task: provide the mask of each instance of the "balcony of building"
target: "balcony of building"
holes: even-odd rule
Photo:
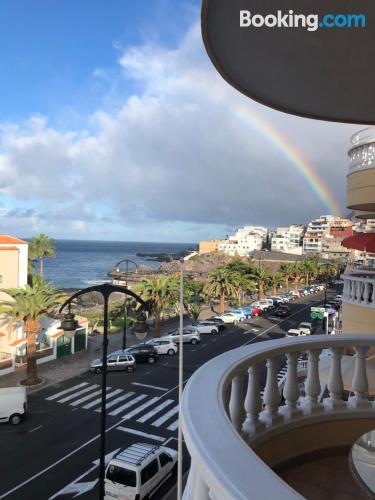
[[[358,211],[365,211],[374,213],[375,207],[375,128],[368,128],[359,132],[352,137],[352,143],[353,147],[349,150],[350,163],[349,172],[347,178],[347,186],[348,208]]]
[[[191,466],[184,494],[184,500],[268,500],[276,497],[285,500],[308,498],[315,499],[367,498],[350,473],[348,462],[350,448],[360,436],[374,427],[375,405],[368,392],[375,391],[374,381],[367,377],[368,364],[367,355],[369,348],[375,346],[374,335],[339,335],[333,336],[314,336],[295,339],[283,339],[257,343],[227,352],[205,364],[193,375],[185,388],[181,411],[181,416],[184,436],[191,458]],[[278,373],[281,358],[286,360],[287,371],[281,394]],[[347,350],[354,351],[355,357],[345,356]],[[353,367],[348,379],[347,362]],[[299,363],[301,353],[305,354],[305,362]],[[304,392],[300,393],[303,380]]]

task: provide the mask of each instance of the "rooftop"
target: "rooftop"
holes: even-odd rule
[[[28,242],[8,235],[0,235],[0,245],[10,245],[29,244]]]

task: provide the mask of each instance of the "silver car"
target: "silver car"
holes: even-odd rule
[[[190,343],[194,345],[200,342],[201,338],[198,329],[192,326],[188,326],[183,328],[183,343]],[[179,329],[175,329],[175,330],[168,332],[168,335],[161,337],[166,340],[167,339],[177,343],[180,339],[179,340],[180,333]]]
[[[131,355],[119,352],[111,354],[107,356],[107,371],[122,371],[133,372],[136,366],[135,358]],[[102,359],[97,359],[92,361],[90,365],[90,371],[97,373],[101,373],[103,365]]]

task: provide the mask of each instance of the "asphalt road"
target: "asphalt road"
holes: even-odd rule
[[[98,497],[97,485],[99,446],[100,404],[100,391],[101,377],[90,372],[50,387],[28,397],[29,415],[19,427],[13,427],[4,423],[0,428],[0,499],[6,498],[24,500],[34,499],[43,500],[59,498],[68,499],[80,496],[84,500]],[[136,442],[146,442],[165,445],[177,449],[178,387],[178,356],[161,356],[155,365],[139,364],[134,373],[113,372],[108,374],[107,451],[109,455],[127,447]],[[184,380],[187,381],[194,371],[207,361],[228,350],[248,344],[278,338],[301,321],[309,319],[309,309],[312,303],[322,302],[324,294],[315,294],[290,304],[291,315],[283,320],[275,318],[271,314],[242,323],[240,327],[228,327],[217,336],[203,335],[201,343],[195,346],[184,344]],[[176,478],[171,478],[153,498],[162,499],[174,485]],[[184,471],[189,468],[189,455],[184,449]]]

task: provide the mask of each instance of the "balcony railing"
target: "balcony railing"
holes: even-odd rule
[[[353,271],[353,274],[349,275],[343,275],[342,278],[344,280],[343,297],[343,302],[358,305],[365,307],[375,307],[375,276],[365,272],[364,273]]]
[[[285,500],[304,498],[289,486],[262,461],[252,448],[276,435],[301,427],[326,421],[358,418],[373,419],[375,415],[374,403],[369,399],[365,357],[369,347],[375,345],[375,338],[371,335],[319,336],[307,338],[285,339],[262,342],[227,352],[205,364],[193,375],[185,388],[181,411],[181,417],[184,436],[191,458],[191,466],[183,500],[264,500],[272,498],[281,498]],[[346,348],[355,348],[355,368],[352,383],[353,396],[346,401],[342,399],[344,385],[341,368],[341,360]],[[319,370],[319,357],[322,350],[327,348],[331,350],[328,384],[329,397],[320,402],[321,388]],[[299,396],[298,358],[302,351],[308,355],[305,397]],[[282,356],[286,356],[287,372],[282,401],[277,380],[279,361]],[[260,382],[261,368],[265,365],[267,374],[264,392]]]

